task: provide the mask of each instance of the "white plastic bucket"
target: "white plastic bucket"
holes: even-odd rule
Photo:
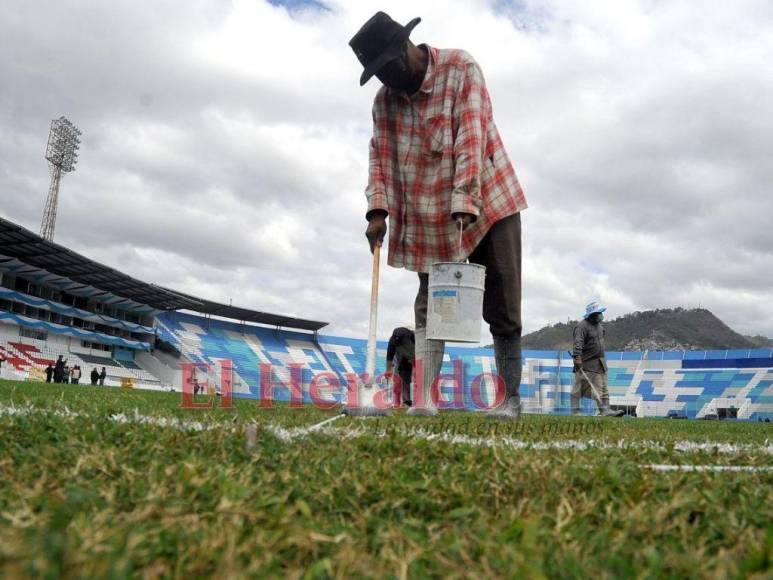
[[[477,264],[454,262],[434,263],[430,272],[428,290],[427,339],[442,340],[456,342],[479,342],[481,335],[481,323],[485,276],[485,267]]]

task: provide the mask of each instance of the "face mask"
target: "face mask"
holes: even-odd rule
[[[412,71],[408,65],[407,54],[407,48],[404,46],[399,57],[385,64],[375,75],[384,85],[392,89],[407,92],[405,93],[412,94],[420,88],[423,79],[418,75]]]

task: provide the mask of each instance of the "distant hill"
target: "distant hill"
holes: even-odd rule
[[[773,339],[765,337],[760,335],[754,336],[744,335],[749,340],[754,344],[756,348],[773,348]]]
[[[606,349],[610,351],[637,350],[711,350],[773,347],[773,340],[762,336],[751,337],[742,335],[734,331],[707,309],[692,309],[674,308],[630,313],[613,320],[604,322],[606,333]],[[545,327],[523,337],[523,349],[545,350],[572,349],[572,332],[577,320]]]

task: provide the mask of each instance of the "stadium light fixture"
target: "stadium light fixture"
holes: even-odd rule
[[[74,171],[78,160],[78,151],[81,141],[80,137],[82,132],[65,117],[61,117],[52,121],[45,155],[45,159],[49,162],[49,168],[51,176],[51,181],[41,224],[40,236],[49,241],[53,241],[57,212],[59,189],[62,175]]]

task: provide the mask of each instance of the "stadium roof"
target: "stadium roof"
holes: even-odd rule
[[[71,294],[88,296],[130,309],[141,310],[144,304],[156,310],[177,310],[182,309],[254,323],[316,331],[328,324],[326,323],[261,312],[222,304],[188,295],[153,284],[146,283],[83,256],[58,244],[51,242],[24,228],[0,217],[0,270],[9,271],[54,285]]]
[[[287,316],[257,311],[245,308],[223,304],[204,299],[195,298],[202,304],[194,308],[185,308],[188,310],[236,320],[274,326],[301,329],[315,332],[328,325],[328,323],[291,317]]]
[[[0,263],[12,264],[20,261],[27,267],[13,269],[16,273],[37,278],[45,274],[51,274],[55,276],[47,276],[45,281],[62,287],[68,293],[86,295],[96,298],[101,294],[107,293],[130,300],[138,305],[147,305],[158,310],[166,310],[196,307],[198,302],[189,297],[183,297],[161,287],[138,280],[109,267],[105,266],[44,238],[18,225],[0,217]],[[62,282],[70,283],[63,287]]]

